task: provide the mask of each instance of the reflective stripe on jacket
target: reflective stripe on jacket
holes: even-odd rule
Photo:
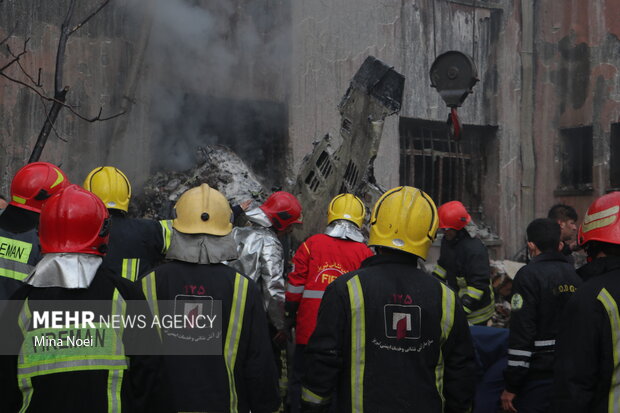
[[[316,329],[306,348],[307,370],[304,380],[302,398],[306,403],[323,404],[328,402],[335,389],[339,388],[337,412],[411,412],[466,412],[470,409],[474,392],[475,370],[473,346],[465,314],[457,303],[457,297],[448,287],[418,269],[415,257],[402,254],[372,256],[364,261],[360,269],[339,277],[326,289],[321,306]]]

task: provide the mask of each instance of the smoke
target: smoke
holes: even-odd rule
[[[288,1],[261,0],[127,0],[131,14],[144,30],[150,30],[140,86],[148,90],[153,168],[182,170],[195,166],[196,147],[219,143],[232,147],[246,162],[265,165],[270,157],[282,155],[277,147],[285,145],[287,134],[287,118],[286,103],[290,49],[290,5]]]

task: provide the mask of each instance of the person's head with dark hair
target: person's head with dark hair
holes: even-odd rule
[[[530,254],[534,257],[542,253],[558,251],[560,240],[561,229],[558,223],[548,218],[540,218],[532,221],[528,226],[526,230],[527,237]]]
[[[550,208],[547,217],[560,225],[561,233],[561,242],[576,240],[578,215],[574,208],[565,204],[556,204]]]

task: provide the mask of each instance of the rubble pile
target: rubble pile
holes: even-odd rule
[[[238,156],[226,146],[220,145],[198,147],[196,153],[196,166],[184,171],[160,171],[151,176],[145,184],[142,193],[133,198],[130,207],[130,212],[133,216],[156,219],[172,219],[172,209],[177,200],[186,190],[204,183],[222,192],[233,205],[251,199],[262,202],[268,194],[258,178]]]

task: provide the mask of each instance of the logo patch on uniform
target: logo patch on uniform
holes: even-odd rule
[[[521,295],[517,293],[515,294],[514,294],[511,300],[511,306],[513,311],[515,311],[521,309],[523,305],[523,299]]]
[[[416,305],[404,305],[388,304],[384,306],[385,332],[386,337],[399,339],[419,339],[421,334],[421,308]]]

